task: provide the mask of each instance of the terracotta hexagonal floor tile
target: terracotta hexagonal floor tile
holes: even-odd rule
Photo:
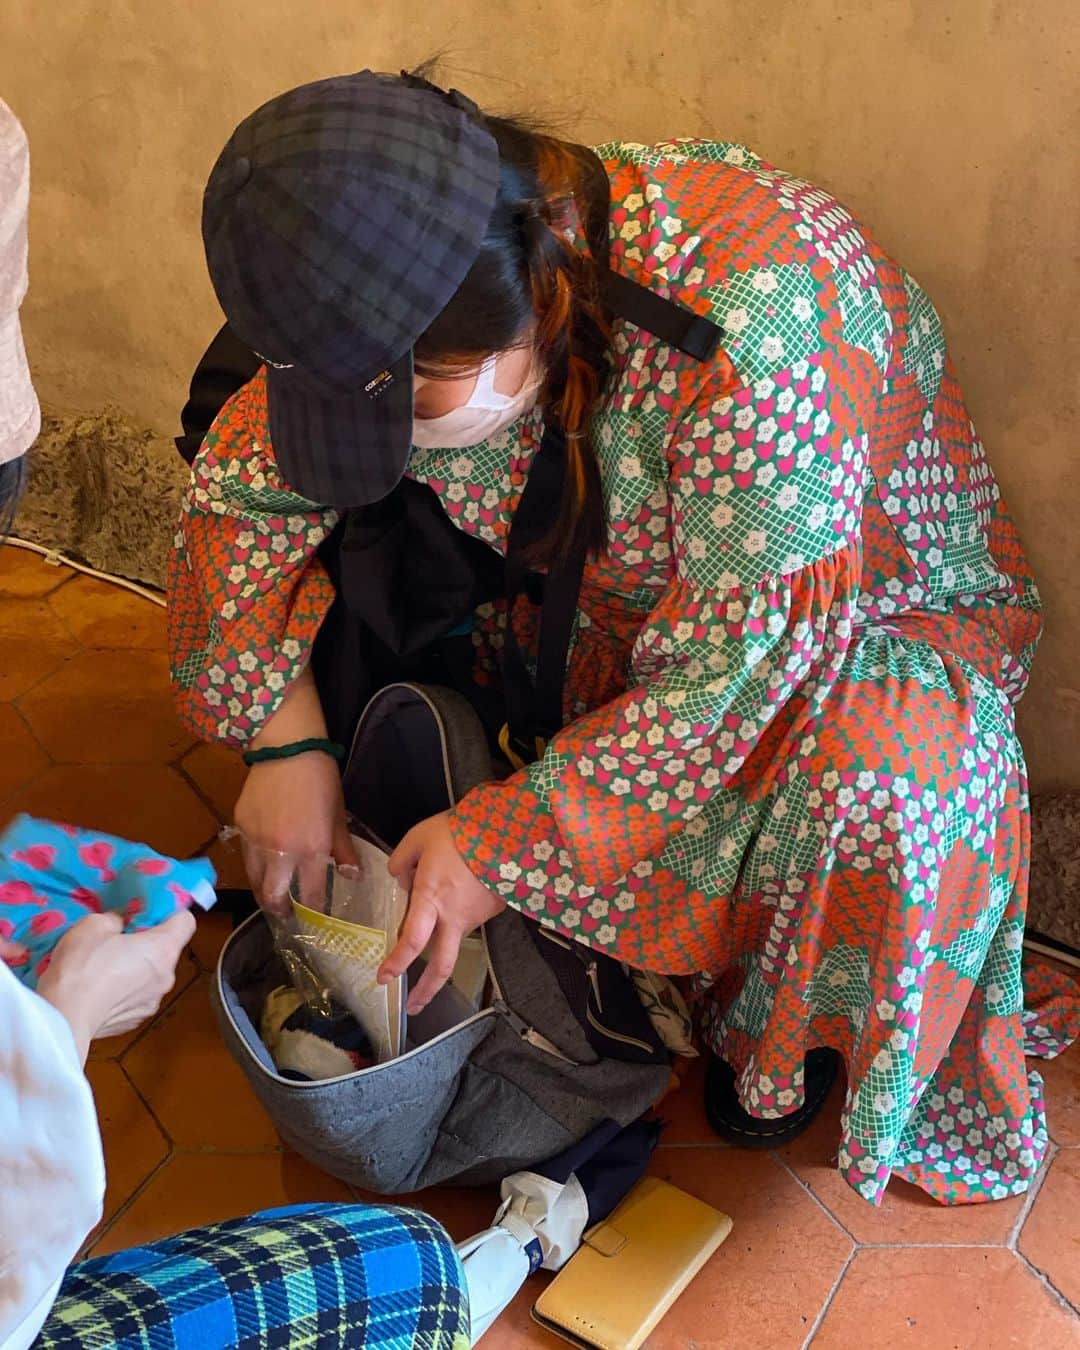
[[[0,702],[14,700],[31,689],[47,676],[58,670],[79,651],[78,643],[43,601],[10,599],[0,599],[0,650],[4,653],[0,665]]]
[[[1080,1040],[1054,1059],[1040,1061],[1034,1065],[1044,1079],[1047,1126],[1051,1139],[1063,1146],[1080,1146]]]
[[[18,710],[11,704],[0,703],[0,801],[24,787],[49,766],[50,760],[31,732]]]
[[[704,1096],[705,1056],[698,1059],[682,1062],[679,1087],[670,1093],[658,1104],[655,1115],[666,1124],[659,1143],[661,1147],[688,1146],[728,1148],[712,1130],[705,1117]]]
[[[1024,1347],[1051,1347],[1055,1350],[1073,1350],[1080,1345],[1080,1320],[1063,1307],[1010,1251],[988,1248],[954,1248],[944,1252],[934,1247],[859,1251],[846,1274],[813,1343],[815,1350],[940,1350],[1020,1350]]]
[[[1080,1149],[1064,1149],[1054,1159],[1021,1233],[1018,1248],[1036,1268],[1046,1274],[1053,1285],[1080,1310]]]
[[[105,1254],[192,1228],[276,1207],[309,1202],[335,1202],[351,1200],[347,1186],[317,1170],[292,1153],[271,1153],[242,1155],[176,1154],[170,1159],[132,1205],[108,1231],[92,1251],[94,1255]]]
[[[467,1187],[439,1186],[418,1192],[388,1197],[382,1197],[369,1193],[357,1192],[358,1198],[373,1204],[388,1204],[419,1209],[435,1218],[446,1228],[456,1243],[490,1227],[500,1203],[498,1187]]]
[[[189,948],[194,959],[203,970],[208,972],[213,971],[216,967],[221,948],[233,929],[232,919],[227,913],[211,910],[210,912],[198,914],[196,931]]]
[[[650,1350],[685,1350],[688,1345],[729,1346],[754,1344],[774,1350],[801,1347],[852,1250],[851,1241],[770,1155],[733,1149],[668,1148],[657,1151],[650,1171],[726,1212],[735,1224],[729,1237],[649,1340]]]
[[[238,753],[222,745],[200,744],[187,753],[181,762],[181,768],[192,780],[210,803],[223,824],[231,823],[236,802],[247,776],[247,770]]]
[[[218,837],[206,851],[206,855],[214,865],[217,875],[218,888],[249,889],[249,883],[241,852],[233,841],[222,841]]]
[[[164,651],[166,644],[166,612],[164,608],[122,587],[85,576],[79,576],[49,597],[49,605],[85,648]]]
[[[183,1149],[249,1152],[280,1148],[279,1138],[238,1066],[231,1059],[221,1039],[208,996],[208,981],[201,977],[172,1004],[126,1054],[122,1064],[170,1138]]]
[[[120,764],[144,763],[165,764],[177,759],[194,741],[175,715],[168,680],[168,662],[163,652],[87,651],[81,652],[54,674],[39,683],[19,701],[21,710],[43,746],[56,762]]]
[[[87,1065],[87,1076],[93,1090],[102,1135],[106,1166],[107,1186],[102,1223],[108,1223],[116,1212],[138,1189],[170,1153],[170,1145],[117,1062],[95,1061]]]
[[[195,979],[200,972],[200,966],[189,948],[182,954],[177,966],[175,984],[163,1002],[160,1010],[150,1022],[126,1034],[93,1041],[90,1048],[90,1061],[118,1059],[142,1036],[147,1033],[152,1025]]]
[[[840,1137],[840,1116],[844,1098],[844,1083],[836,1084],[821,1112],[809,1129],[778,1154],[860,1244],[1005,1244],[1025,1202],[1023,1196],[982,1204],[946,1207],[934,1201],[920,1189],[893,1177],[880,1207],[875,1207],[855,1192],[840,1176],[835,1163]]]
[[[69,823],[145,843],[165,855],[186,858],[205,845],[217,828],[216,821],[184,780],[172,769],[154,765],[64,765],[54,765],[27,787],[14,793],[4,803],[4,808]]]
[[[48,563],[41,554],[12,545],[0,546],[0,600],[7,598],[38,598],[55,591],[77,575],[69,568]]]

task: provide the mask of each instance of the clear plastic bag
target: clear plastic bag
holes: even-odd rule
[[[229,829],[222,837],[239,840],[250,876],[276,876],[291,905],[284,917],[267,911],[277,951],[303,1001],[325,1016],[330,1016],[335,1004],[348,1010],[363,1028],[378,1063],[394,1058],[404,1050],[406,983],[404,976],[380,987],[376,981],[377,970],[395,945],[408,906],[408,894],[388,872],[386,853],[357,835],[352,838],[361,865],[339,865],[328,857],[298,859],[253,843],[237,831]]]

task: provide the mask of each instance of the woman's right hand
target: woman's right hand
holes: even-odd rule
[[[290,913],[289,887],[294,871],[298,871],[301,895],[319,909],[325,896],[327,859],[346,864],[358,863],[348,828],[339,768],[333,758],[319,750],[286,759],[264,761],[251,768],[234,812],[234,821],[244,838],[244,860],[255,897],[265,910],[283,917]],[[291,687],[281,705],[252,743],[253,747],[281,746],[328,735],[322,707],[311,671],[307,668]]]
[[[192,914],[184,909],[153,928],[126,934],[121,916],[113,912],[88,915],[73,926],[56,945],[48,965],[38,982],[37,993],[60,1011],[71,1027],[81,1058],[85,1062],[91,1040],[132,1031],[155,1012],[174,984],[177,961],[196,929]]]
[[[256,900],[268,912],[284,917],[290,910],[289,888],[294,872],[298,870],[301,895],[318,909],[325,895],[327,859],[343,863],[357,863],[348,828],[340,774],[336,761],[322,752],[314,751],[288,759],[263,762],[252,767],[236,805],[234,819],[243,836],[245,864]]]

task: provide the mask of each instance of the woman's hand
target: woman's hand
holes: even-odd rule
[[[195,918],[185,909],[152,928],[129,934],[123,932],[123,919],[115,913],[89,915],[77,923],[59,940],[46,970],[38,981],[37,992],[63,1014],[71,1027],[83,1063],[91,1040],[130,1032],[155,1013],[174,984],[177,961],[195,930]]]
[[[315,908],[320,908],[325,897],[327,861],[331,858],[340,863],[358,863],[348,830],[340,772],[332,757],[316,751],[285,760],[264,762],[251,769],[235,808],[234,821],[244,837],[244,860],[258,904],[271,913],[284,916],[290,912],[289,887],[294,871],[298,870],[301,896]]]
[[[409,909],[396,947],[381,967],[377,977],[381,985],[404,973],[431,943],[427,967],[407,1003],[408,1014],[420,1012],[448,981],[454,969],[463,937],[506,908],[506,901],[486,888],[472,873],[457,850],[449,826],[449,813],[440,814],[420,823],[407,834],[389,860],[389,872],[410,890]]]
[[[13,966],[24,963],[27,956],[27,949],[21,944],[13,942],[6,938],[0,938],[0,961]]]
[[[299,868],[301,895],[319,909],[325,896],[327,859],[346,864],[358,864],[348,828],[339,768],[333,758],[317,750],[291,758],[264,762],[251,767],[233,817],[245,840],[244,857],[255,898],[268,911],[284,917],[290,910],[288,891],[294,871]],[[307,668],[292,686],[282,704],[253,742],[253,748],[284,745],[311,738],[325,738],[328,730],[311,670]]]

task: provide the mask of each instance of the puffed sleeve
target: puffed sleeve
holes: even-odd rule
[[[337,513],[309,502],[288,488],[278,472],[269,442],[264,371],[223,407],[195,460],[172,555],[168,579],[170,662],[175,697],[181,718],[201,738],[244,746],[272,715],[307,662],[316,636],[334,597],[333,586],[317,557],[317,549],[337,524]]]
[[[465,797],[452,818],[455,840],[474,873],[513,903],[568,929],[595,894],[670,850],[718,789],[731,784],[792,699],[811,706],[818,681],[842,658],[850,639],[860,572],[858,536],[867,439],[862,417],[868,402],[851,399],[848,379],[828,358],[817,357],[729,392],[703,387],[695,406],[668,441],[667,461],[674,573],[638,632],[626,692],[572,723],[554,738],[542,759],[504,781],[483,785]]]

